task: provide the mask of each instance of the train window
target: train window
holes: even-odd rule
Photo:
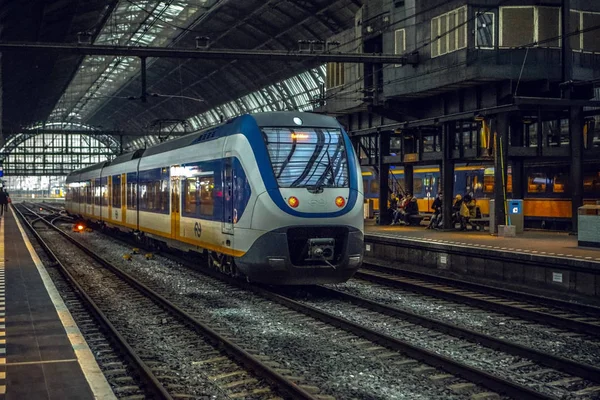
[[[108,178],[107,177],[103,177],[102,179],[101,177],[101,205],[104,206],[108,206],[109,202],[108,180]]]
[[[418,194],[422,193],[423,189],[423,179],[421,178],[414,178],[413,185],[413,192],[412,194],[416,196]]]
[[[127,173],[127,208],[133,210],[137,209],[137,173]]]
[[[145,211],[161,213],[169,213],[169,177],[167,169],[158,168],[153,170],[141,171],[139,173],[139,209]]]
[[[594,194],[600,197],[600,171],[595,174],[585,174],[583,184],[584,193],[589,194]]]
[[[486,175],[484,176],[483,185],[483,192],[486,193],[494,193],[494,187],[495,179],[494,175]]]
[[[372,179],[370,183],[370,187],[369,189],[371,194],[378,194],[379,192],[379,187],[380,187],[379,183],[376,179]]]
[[[341,131],[337,129],[311,128],[262,128],[263,137],[266,145],[274,173],[279,187],[348,187],[347,151]]]
[[[117,208],[121,208],[121,175],[114,175],[116,176],[112,176],[112,207]]]
[[[199,178],[187,178],[184,183],[184,212],[196,215],[199,204],[198,188],[199,184]]]
[[[214,216],[214,193],[215,183],[214,172],[212,176],[205,176],[199,177],[198,187],[200,202],[200,215],[205,216]]]
[[[568,175],[563,173],[558,173],[560,174],[555,175],[553,181],[553,193],[565,193],[568,185]]]
[[[527,193],[545,193],[547,185],[547,178],[546,174],[542,173],[533,173],[528,176],[528,184]]]
[[[95,179],[93,188],[94,204],[96,206],[100,206],[101,204],[101,199],[102,191],[101,180],[99,179]]]
[[[92,195],[93,194],[92,187],[92,182],[91,180],[86,182],[85,194],[86,198],[86,204],[91,205],[93,204],[93,200]]]

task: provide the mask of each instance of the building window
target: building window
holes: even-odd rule
[[[511,48],[532,46],[534,44],[540,47],[560,47],[560,8],[556,7],[522,6],[518,7],[500,7],[500,47],[506,47]]]
[[[406,52],[406,38],[405,29],[399,29],[395,31],[395,54],[402,54]]]
[[[582,12],[581,40],[583,51],[590,52],[600,52],[600,31],[597,29],[600,24],[600,13]]]
[[[494,24],[495,18],[495,13],[486,12],[484,13],[477,13],[476,18],[475,43],[475,47],[483,49],[493,49],[495,46],[495,28]]]
[[[344,85],[345,81],[344,68],[344,63],[327,63],[327,89],[333,88]]]
[[[394,53],[397,54],[404,54],[406,51],[406,34],[405,29],[399,29],[395,31],[395,39],[394,43],[395,43]],[[395,67],[397,67],[401,66],[400,64],[396,64]]]
[[[431,26],[431,54],[432,58],[465,48],[467,47],[467,6],[462,7],[441,15],[432,19]]]

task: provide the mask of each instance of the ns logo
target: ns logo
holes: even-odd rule
[[[195,222],[194,227],[194,234],[196,237],[200,237],[201,235],[202,230],[201,225],[199,222]]]

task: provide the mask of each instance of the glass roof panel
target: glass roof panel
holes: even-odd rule
[[[218,0],[175,0],[169,1],[138,0],[134,2],[121,0],[94,42],[95,45],[151,46],[163,47],[168,46],[178,35],[182,28],[187,29],[203,14],[209,11]],[[50,121],[81,120],[91,115],[96,109],[113,96],[121,86],[139,72],[140,60],[130,57],[94,56],[86,56],[71,83],[57,104],[49,117]]]

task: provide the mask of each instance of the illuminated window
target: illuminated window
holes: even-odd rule
[[[432,58],[465,48],[467,47],[467,6],[462,7],[441,15],[432,19],[431,26],[431,56]]]
[[[568,181],[568,175],[563,173],[561,173],[554,176],[553,185],[553,193],[565,193]]]
[[[344,64],[342,63],[337,63],[333,62],[327,64],[327,88],[333,88],[344,85],[345,81]]]
[[[486,193],[494,193],[494,184],[495,178],[494,180],[494,175],[486,175],[484,176],[483,187],[483,192]]]
[[[527,193],[545,193],[547,184],[547,178],[546,174],[542,173],[533,173],[528,176],[528,186]]]

